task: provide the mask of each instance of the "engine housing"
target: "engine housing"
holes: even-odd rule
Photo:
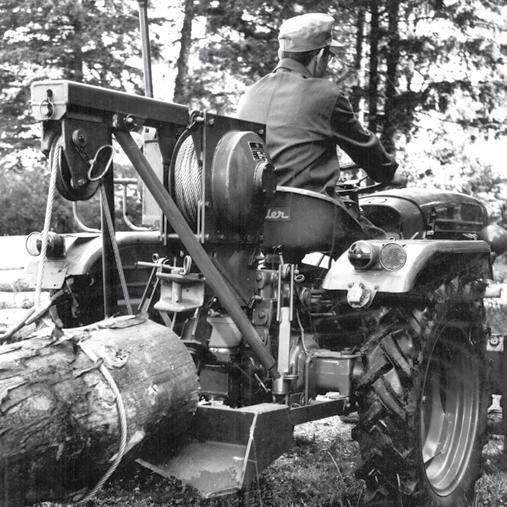
[[[393,189],[379,192],[360,198],[360,205],[366,217],[376,225],[389,232],[393,233],[402,238],[419,238],[431,236],[437,239],[460,239],[471,234],[477,235],[487,225],[488,219],[486,208],[479,200],[465,194],[457,192],[412,188],[408,189]]]

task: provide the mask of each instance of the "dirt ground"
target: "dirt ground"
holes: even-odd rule
[[[194,491],[184,487],[177,481],[158,477],[137,466],[129,470],[129,474],[118,475],[98,495],[96,501],[90,503],[95,506],[137,506],[141,507],[162,506],[244,507],[265,506],[322,506],[355,507],[362,505],[363,485],[354,475],[359,459],[359,450],[349,435],[353,425],[342,422],[338,416],[296,427],[294,447],[269,466],[249,489],[243,492],[213,500],[201,500]],[[477,484],[476,506],[493,507],[507,505],[507,456],[502,456],[503,437],[497,434],[501,417],[496,411],[490,415],[490,430],[489,441],[484,450],[484,472]]]
[[[183,487],[178,481],[160,478],[138,467],[130,470],[130,476],[118,476],[100,492],[94,505],[101,506],[116,506],[120,505],[145,507],[158,506],[248,507],[261,506],[283,506],[287,507],[318,506],[354,507],[361,506],[364,493],[363,483],[355,478],[355,471],[360,459],[358,446],[351,438],[352,424],[344,423],[339,416],[296,426],[293,448],[270,465],[250,488],[243,492],[214,500],[202,500],[192,491]],[[501,416],[499,397],[495,396],[488,418],[488,441],[483,450],[483,473],[476,485],[476,507],[492,507],[507,506],[507,450],[503,452],[504,438],[501,434]],[[507,334],[507,286],[500,299],[487,302],[486,306],[489,324],[493,332]]]
[[[344,423],[338,416],[298,426],[295,431],[294,446],[260,474],[257,480],[247,491],[213,500],[202,500],[196,493],[175,480],[162,478],[135,464],[116,473],[105,487],[89,505],[101,507],[110,506],[144,507],[159,506],[247,507],[252,506],[322,506],[357,507],[363,504],[364,489],[362,482],[355,478],[355,471],[360,459],[358,448],[349,435],[353,425]],[[483,474],[476,486],[476,506],[486,507],[507,506],[507,453],[502,453],[504,437],[499,434],[501,415],[497,410],[489,414],[489,439],[483,453],[484,461]],[[493,330],[502,334],[507,333],[507,285],[501,300],[489,305],[488,312]],[[507,281],[507,269],[500,274],[501,281]],[[44,503],[40,507],[56,507],[56,504]]]

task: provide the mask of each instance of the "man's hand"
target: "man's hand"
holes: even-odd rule
[[[408,174],[405,172],[400,168],[398,168],[395,172],[392,179],[389,183],[390,186],[401,187],[405,187],[408,181]]]

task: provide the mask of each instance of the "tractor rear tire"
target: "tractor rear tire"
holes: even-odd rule
[[[379,308],[374,324],[375,329],[364,345],[361,372],[357,377],[355,391],[358,404],[359,422],[352,432],[361,447],[362,461],[358,474],[367,484],[366,503],[373,505],[386,505],[456,507],[470,505],[473,500],[475,480],[479,477],[487,411],[484,314],[481,296],[474,292],[475,283],[456,278],[428,294],[423,305],[411,307],[406,304]]]

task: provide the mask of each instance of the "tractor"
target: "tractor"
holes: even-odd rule
[[[55,172],[55,188],[70,201],[85,201],[100,189],[105,226],[102,234],[36,235],[27,244],[39,259],[44,249],[46,258],[41,287],[59,297],[50,300],[52,315],[66,328],[84,327],[112,314],[141,313],[168,329],[185,347],[199,379],[199,395],[189,428],[176,451],[138,457],[139,462],[159,474],[177,477],[197,488],[205,498],[226,494],[246,486],[261,470],[290,447],[295,424],[357,411],[359,420],[352,433],[363,454],[359,475],[366,481],[371,501],[396,499],[422,505],[464,505],[472,499],[474,483],[479,474],[489,393],[487,355],[493,341],[485,324],[483,298],[492,295],[491,248],[500,251],[505,239],[489,226],[485,207],[475,198],[454,192],[363,187],[350,181],[338,185],[336,198],[297,188],[276,186],[276,171],[264,146],[264,126],[206,112],[189,114],[183,106],[67,81],[35,82],[32,87],[32,111],[43,127],[42,145]],[[125,152],[147,189],[143,208],[147,219],[154,217],[158,230],[114,234],[110,213],[113,178],[112,135]],[[358,212],[386,231],[386,239],[364,239]],[[142,150],[130,133],[143,127],[152,131]]]
[[[71,202],[86,201],[101,192],[103,231],[60,235],[49,231],[30,236],[26,246],[44,268],[33,284],[52,295],[39,315],[48,312],[61,329],[92,328],[97,321],[117,315],[145,315],[146,334],[155,332],[176,343],[198,381],[198,394],[192,403],[190,421],[171,443],[134,456],[140,464],[163,476],[174,476],[196,488],[207,499],[246,488],[266,466],[291,447],[294,426],[312,420],[355,412],[359,415],[351,436],[359,443],[362,459],[358,474],[367,483],[367,500],[379,504],[463,506],[471,502],[480,470],[489,395],[502,389],[500,366],[492,379],[488,365],[504,362],[502,336],[490,333],[485,322],[484,298],[495,296],[490,256],[506,249],[505,234],[489,226],[486,208],[475,198],[455,192],[364,187],[357,181],[340,182],[333,197],[298,188],[277,186],[275,169],[265,148],[265,126],[203,111],[190,113],[185,106],[69,81],[45,81],[32,84],[32,115],[42,123],[42,148],[50,162],[54,189]],[[113,137],[129,159],[144,185],[143,220],[151,229],[115,234],[112,217],[114,191]],[[361,213],[386,232],[386,239],[365,239],[357,216]],[[171,371],[176,359],[165,355],[157,359]],[[140,149],[132,132],[144,132],[144,144]],[[167,407],[179,411],[168,395]]]

